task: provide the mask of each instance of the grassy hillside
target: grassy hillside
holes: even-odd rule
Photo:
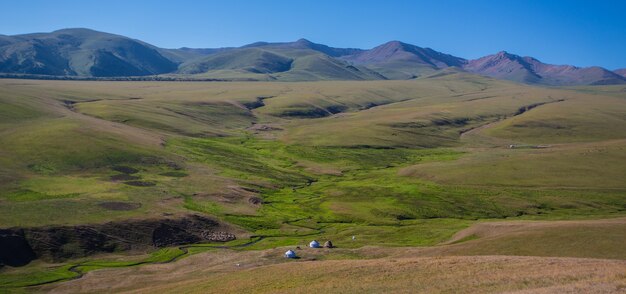
[[[533,88],[458,73],[424,80],[408,81],[301,83],[116,83],[113,89],[110,82],[72,82],[4,81],[3,110],[13,116],[3,123],[3,176],[4,210],[39,212],[48,223],[79,223],[81,219],[45,217],[56,210],[54,203],[73,205],[115,199],[141,202],[145,208],[137,212],[105,212],[89,214],[92,221],[107,213],[142,214],[163,200],[169,204],[158,206],[173,211],[195,210],[214,215],[254,230],[253,219],[238,216],[232,211],[249,211],[273,228],[291,220],[285,211],[311,222],[351,222],[382,223],[435,217],[454,218],[483,218],[528,215],[566,215],[568,211],[586,214],[612,214],[624,210],[619,196],[624,188],[621,179],[625,171],[618,162],[623,150],[619,121],[622,99],[565,90]],[[140,169],[139,177],[155,186],[135,187],[111,179],[118,164]],[[251,196],[236,189],[240,185],[265,199],[280,199],[259,207],[244,202]],[[6,214],[6,226],[26,223],[12,214]],[[561,114],[560,125],[551,129],[549,122],[556,119],[554,110]],[[219,200],[225,189],[239,200]],[[172,170],[182,171],[184,177],[161,176]],[[545,126],[518,127],[533,121],[545,122]],[[56,192],[54,177],[68,188]],[[575,138],[558,134],[574,128]],[[139,197],[157,192],[164,199]],[[301,197],[307,200],[296,205],[287,204]],[[545,144],[551,148],[533,149],[533,144]],[[49,201],[50,205],[40,206],[33,200]],[[470,148],[486,144],[496,149]],[[505,149],[511,143],[522,148]],[[28,223],[35,224],[38,218],[28,218]]]
[[[622,217],[626,208],[623,164],[625,99],[616,86],[564,89],[532,87],[455,72],[448,73],[410,81],[366,81],[281,83],[277,82],[101,82],[0,80],[0,204],[0,228],[90,224],[131,219],[154,219],[198,213],[237,227],[239,239],[225,246],[248,244],[246,249],[257,250],[304,244],[312,239],[330,239],[347,249],[374,245],[396,247],[432,246],[444,242],[461,230],[484,220],[556,220]],[[561,226],[543,228],[541,232],[502,236],[471,234],[444,254],[497,254],[555,256],[559,253],[539,244],[573,244],[573,252],[600,250],[608,255],[572,254],[564,256],[623,259],[622,253],[609,245],[624,241],[622,225],[607,225],[593,232]],[[59,268],[39,261],[24,268],[0,270],[0,277],[27,277],[1,287],[11,288],[68,278],[64,266],[89,265],[94,259],[68,260]],[[174,257],[212,249],[214,244],[171,250]],[[127,203],[128,209],[111,209],[113,203]],[[523,246],[522,240],[533,240],[538,246]],[[137,266],[133,262],[102,266]]]
[[[260,80],[303,81],[334,80],[368,80],[385,79],[381,75],[367,68],[359,68],[352,66],[345,62],[308,48],[295,48],[288,46],[264,46],[262,47],[249,47],[236,49],[215,53],[203,58],[191,60],[181,65],[178,73],[186,75],[190,78],[206,78],[230,80]]]
[[[227,51],[223,53],[214,54],[202,59],[200,62],[192,62],[183,66],[179,71],[182,73],[193,74],[202,73],[210,70],[233,69],[239,69],[253,73],[275,73],[289,70],[293,59],[273,53],[269,51],[262,50],[255,48],[247,48],[236,51]]]

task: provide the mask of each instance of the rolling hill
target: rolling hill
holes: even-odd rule
[[[366,68],[359,68],[308,47],[295,47],[299,42],[274,45],[270,44],[250,46],[220,52],[181,65],[178,73],[196,75],[221,79],[236,79],[240,77],[244,79],[301,81],[314,80],[364,80],[385,79],[381,75]]]
[[[496,78],[530,84],[548,85],[552,86],[622,84],[626,83],[623,70],[612,72],[600,67],[581,68],[568,65],[549,65],[531,57],[523,57],[502,51],[496,54],[470,60],[398,41],[391,41],[368,50],[353,48],[336,48],[302,39],[292,42],[257,42],[239,47],[221,48],[193,48],[165,49],[122,36],[85,29],[64,29],[52,32],[10,36],[0,35],[0,74],[6,77],[67,78],[115,78],[138,77],[142,79],[199,80],[313,81],[318,80],[372,80],[389,79],[398,80],[423,78],[436,74],[465,71]]]
[[[306,39],[302,38],[294,42],[282,42],[276,43],[262,42],[258,42],[242,46],[244,48],[254,47],[261,48],[296,49],[304,49],[313,50],[327,55],[333,57],[338,57],[348,55],[357,54],[366,50],[354,48],[338,48],[330,47],[326,45],[314,43]]]
[[[77,76],[100,77],[131,76],[153,75],[174,71],[177,67],[176,63],[162,56],[155,47],[142,42],[121,36],[84,29],[65,29],[52,32],[11,36],[2,38],[3,45],[0,49],[0,72],[9,73],[34,74],[60,76]]]

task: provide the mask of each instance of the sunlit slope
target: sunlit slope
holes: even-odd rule
[[[623,139],[626,135],[626,100],[622,98],[614,98],[598,96],[586,96],[577,94],[572,96],[569,100],[558,104],[544,105],[517,117],[505,121],[487,130],[486,135],[513,140],[520,142],[534,144],[549,144],[596,141],[615,139]]]
[[[615,219],[558,221],[533,221],[481,222],[459,232],[446,242],[447,246],[441,246],[427,249],[428,254],[477,255],[510,255],[574,257],[597,258],[626,259],[626,249],[622,245],[626,240],[626,219],[622,218]]]
[[[624,180],[626,169],[624,163],[626,159],[626,101],[609,87],[597,89],[596,93],[569,92],[565,101],[538,106],[517,116],[503,120],[463,134],[462,141],[467,147],[473,145],[496,147],[496,149],[471,149],[469,153],[458,161],[423,165],[405,169],[400,173],[454,185],[489,186],[544,187],[582,189],[616,189],[623,192],[626,187]]]
[[[523,138],[523,132],[536,138],[541,134],[558,142],[575,133],[578,137],[594,135],[599,138],[619,138],[619,131],[623,123],[620,107],[612,108],[621,101],[604,96],[590,95],[572,91],[531,87],[460,73],[446,75],[410,81],[329,82],[299,83],[118,83],[112,88],[105,82],[68,82],[62,83],[30,82],[32,87],[58,94],[55,98],[63,100],[81,113],[107,120],[169,133],[193,136],[212,136],[233,135],[255,123],[279,123],[282,131],[281,139],[290,144],[345,146],[367,145],[372,146],[420,147],[459,146],[460,133],[505,118],[517,116],[488,131],[488,135],[503,138]],[[613,128],[604,128],[603,123]]]
[[[527,110],[540,105],[557,103],[571,98],[574,94],[564,91],[531,87],[497,81],[475,76],[462,74],[454,74],[441,77],[412,81],[393,88],[402,99],[396,102],[353,113],[344,114],[317,120],[294,121],[282,139],[290,143],[345,146],[364,145],[396,147],[422,147],[459,146],[460,134],[471,129],[496,121],[521,114]]]
[[[265,81],[269,80],[292,81],[348,80],[373,80],[386,79],[382,75],[370,69],[363,67],[356,67],[342,60],[334,58],[321,52],[315,45],[305,40],[289,44],[261,45],[256,46],[252,44],[243,48],[226,50],[201,58],[188,61],[180,66],[178,73],[190,78],[209,78],[223,80],[242,80]]]
[[[410,175],[443,183],[457,185],[484,186],[542,187],[565,188],[614,189],[626,190],[626,184],[623,179],[626,175],[626,168],[623,163],[626,162],[626,142],[621,140],[607,142],[557,146],[543,149],[498,149],[486,151],[476,151],[468,154],[455,162],[447,162],[410,167],[401,171],[401,175]]]
[[[414,81],[275,83],[84,82],[4,80],[2,136],[2,180],[7,210],[42,216],[27,221],[39,225],[48,219],[61,223],[70,221],[55,213],[67,203],[99,209],[96,204],[103,201],[129,201],[143,204],[142,209],[134,212],[105,211],[87,220],[98,221],[105,215],[140,215],[154,210],[201,211],[250,228],[277,227],[305,214],[316,220],[389,224],[404,220],[438,217],[451,218],[505,217],[551,213],[564,218],[568,211],[586,215],[616,213],[623,207],[618,197],[623,189],[623,143],[621,130],[623,102],[616,87],[585,88],[572,90],[537,88],[465,74],[452,73]],[[129,165],[142,171],[136,176],[155,186],[137,187],[113,180],[115,165]],[[258,192],[275,203],[271,206],[250,204],[247,200]],[[458,149],[417,152],[411,148],[456,147]],[[20,225],[25,220],[6,214],[6,223]],[[541,128],[557,116],[559,128]],[[161,176],[172,170],[182,171],[183,177]],[[297,192],[287,188],[316,182]],[[288,202],[304,197],[310,200],[295,204]],[[542,144],[551,146],[542,150],[530,148]],[[575,192],[559,190],[566,188],[587,189]],[[254,192],[242,192],[239,186],[246,186]],[[550,188],[524,192],[526,188]],[[72,222],[80,222],[85,216],[77,216]],[[511,143],[523,148],[507,149]],[[58,190],[60,181],[67,187]],[[41,207],[38,201],[49,203]]]
[[[182,161],[174,155],[165,153],[160,149],[164,139],[160,134],[127,125],[94,118],[76,112],[71,105],[62,100],[75,96],[72,90],[55,95],[56,88],[40,89],[30,84],[18,83],[4,80],[2,86],[4,91],[0,97],[0,108],[11,115],[0,124],[0,152],[2,156],[0,168],[0,222],[3,227],[87,223],[126,218],[139,215],[145,217],[159,215],[161,211],[177,212],[171,205],[158,205],[162,200],[172,196],[163,195],[161,187],[137,187],[109,178],[121,173],[114,170],[119,166],[134,166],[138,173],[131,177],[149,182],[155,181],[168,182],[176,181],[176,178],[158,175],[179,167]],[[99,205],[109,201],[125,201],[140,204],[140,208],[133,211],[111,211]]]

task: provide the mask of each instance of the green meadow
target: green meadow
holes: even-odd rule
[[[157,249],[151,252],[117,252],[111,255],[56,261],[36,261],[22,268],[0,268],[0,290],[16,290],[22,287],[72,279],[88,271],[168,262],[223,246],[237,251],[262,250],[329,239],[341,248],[428,246],[440,245],[461,230],[487,221],[600,219],[626,216],[626,101],[623,87],[605,86],[570,88],[539,88],[460,73],[407,81],[329,82],[91,82],[64,81],[0,80],[0,228],[90,224],[177,215],[203,214],[244,232],[237,240],[222,244],[199,244]],[[102,203],[121,202],[133,204],[134,209],[112,210]],[[610,242],[622,242],[626,236],[623,231],[612,229]],[[549,255],[547,248],[538,246],[537,255]],[[473,247],[467,254],[478,254],[480,250]],[[537,240],[552,233],[531,236]]]

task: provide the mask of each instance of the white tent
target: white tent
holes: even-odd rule
[[[285,252],[285,258],[295,258],[297,257],[295,252],[292,250],[287,250],[289,251]]]
[[[309,247],[314,248],[320,248],[320,245],[318,241],[314,240],[310,242]]]

